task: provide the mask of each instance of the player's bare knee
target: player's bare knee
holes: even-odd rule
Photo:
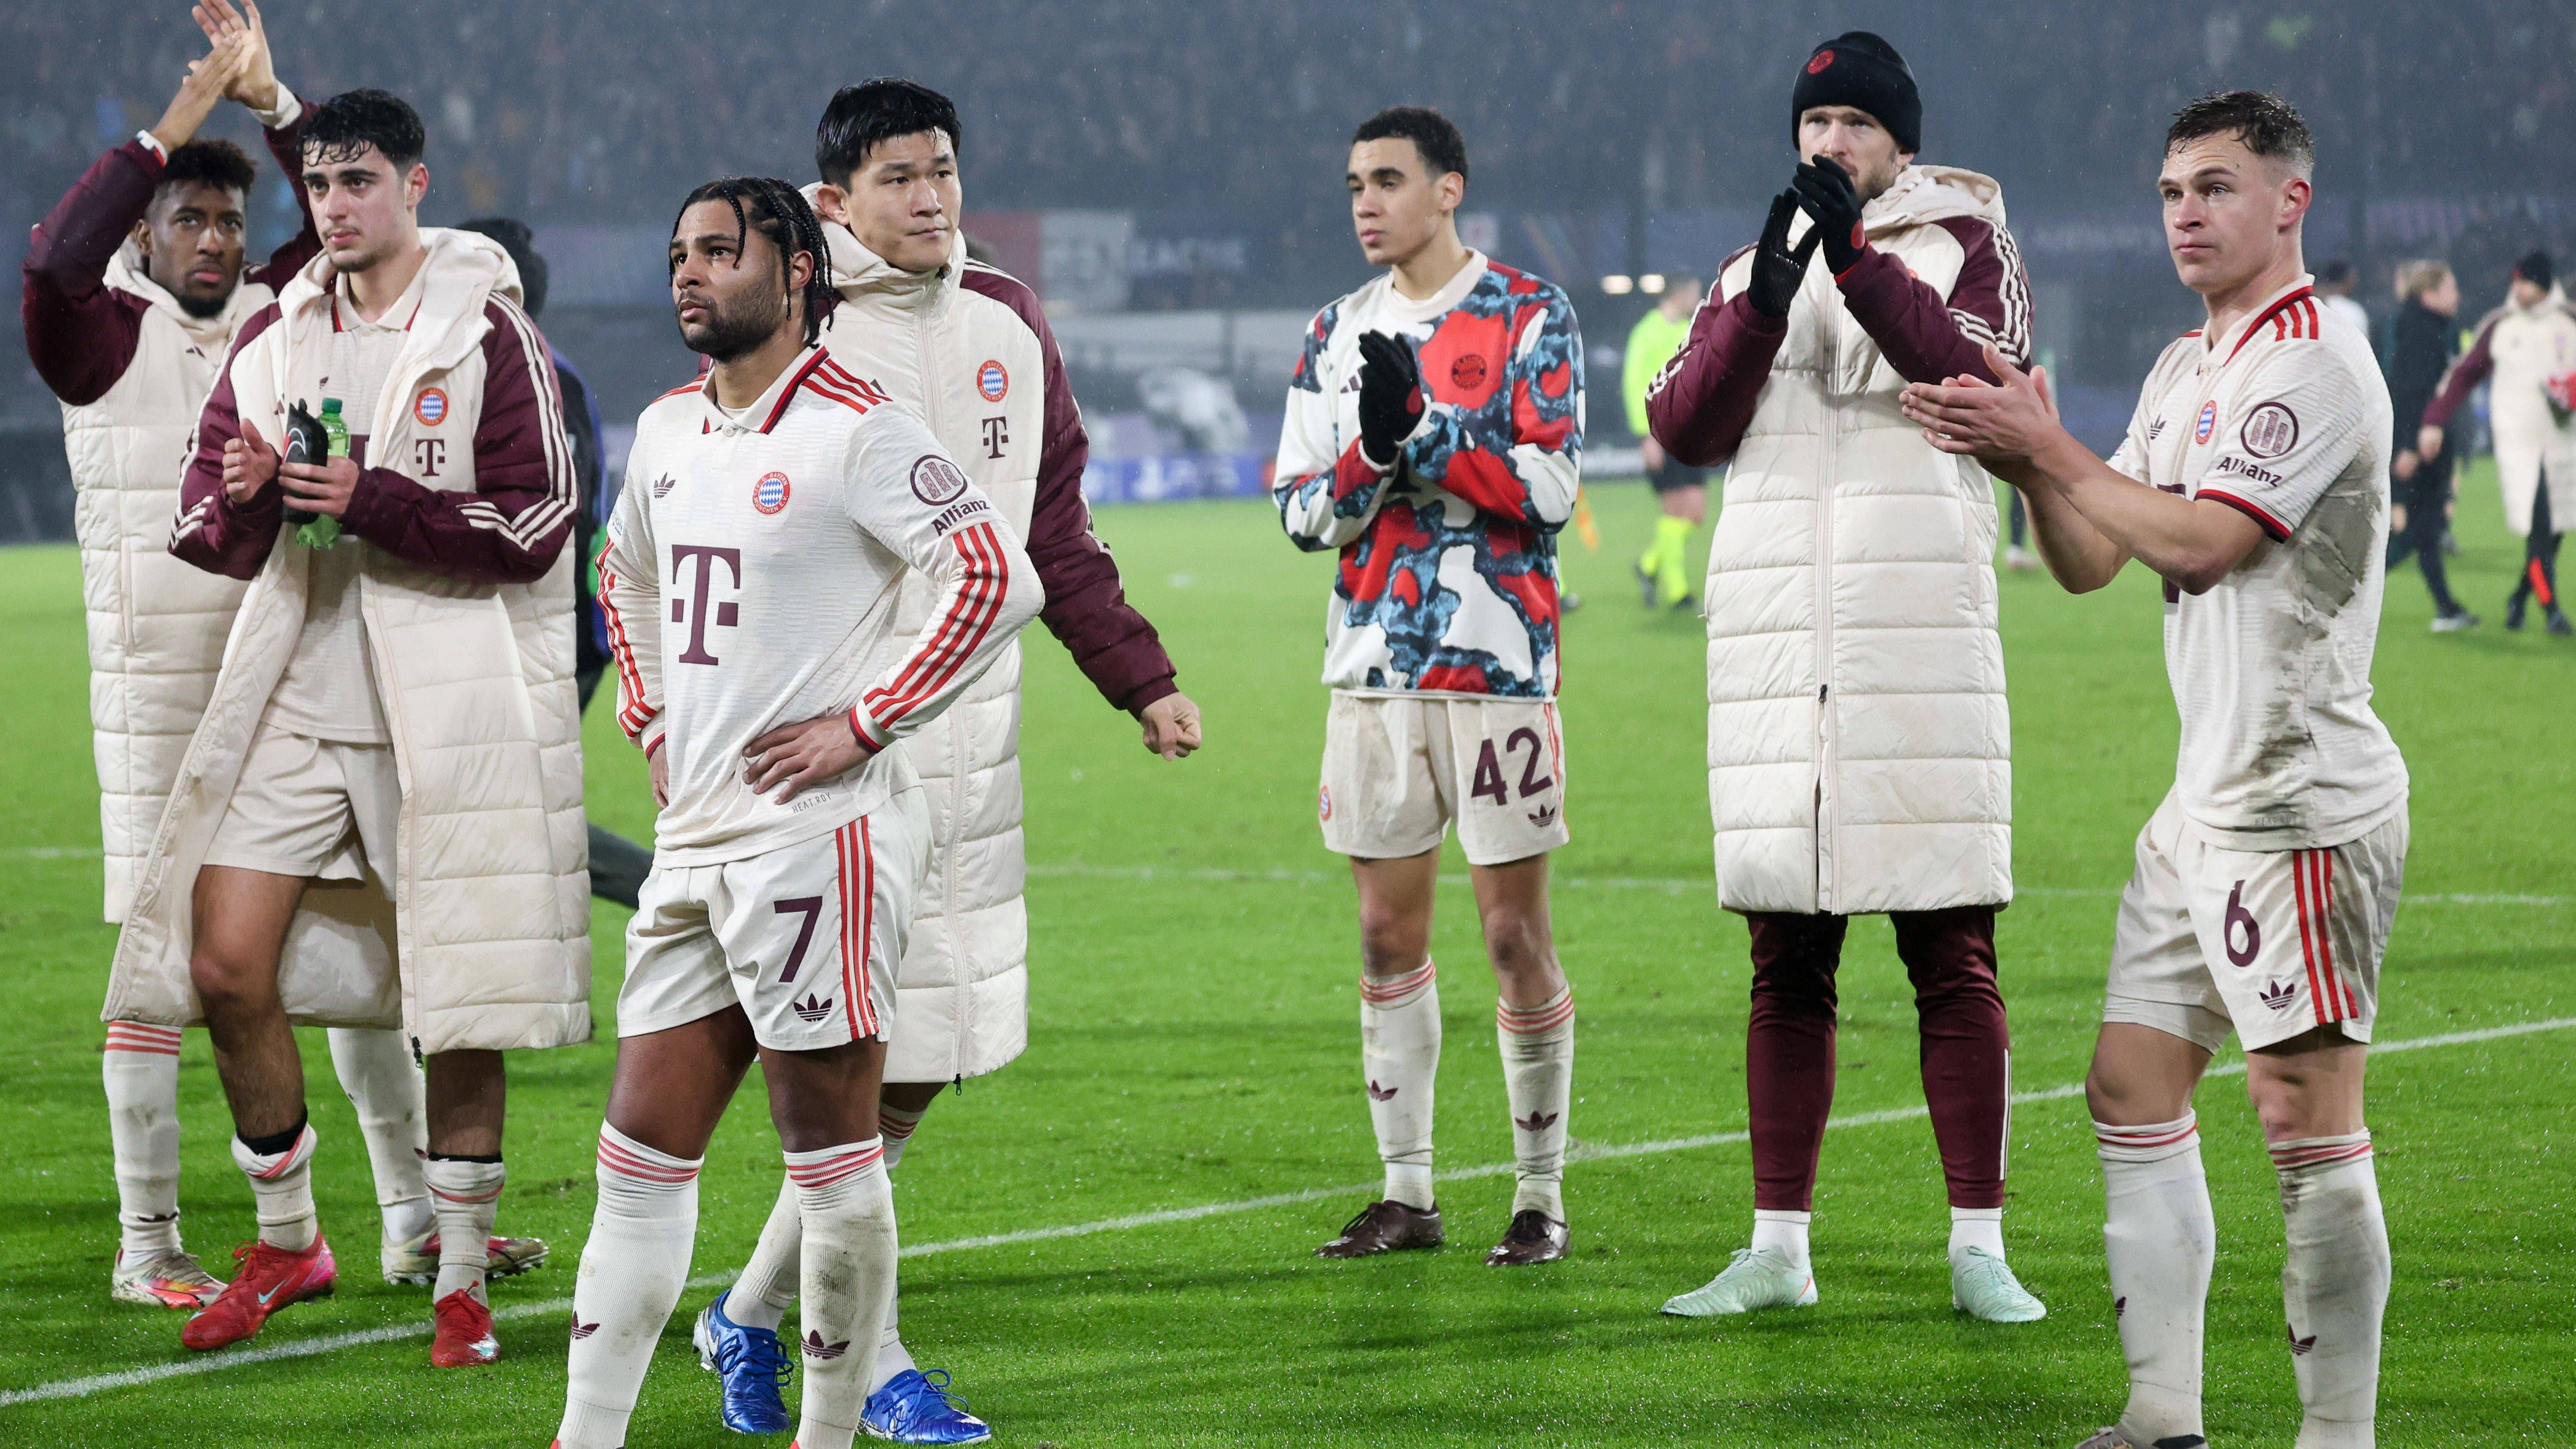
[[[190,981],[207,1013],[219,1016],[257,1007],[275,996],[274,971],[226,954],[200,949],[190,957]]]
[[[1364,973],[1376,977],[1401,975],[1418,969],[1427,957],[1430,921],[1409,911],[1381,907],[1373,908],[1364,903],[1361,914],[1361,947]]]

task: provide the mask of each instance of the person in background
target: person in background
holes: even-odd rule
[[[596,559],[605,503],[601,496],[605,475],[601,422],[595,399],[581,376],[549,338],[547,348],[563,399],[563,423],[572,448],[579,502],[574,539],[580,565],[576,580],[576,677],[580,706],[586,709],[609,662],[607,626],[597,601]],[[643,880],[651,868],[652,851],[591,821],[588,826],[592,894],[634,910]],[[526,311],[532,322],[540,318],[547,300],[549,269],[527,224],[515,218],[495,216],[464,221],[457,229],[483,235],[502,245],[519,272]]]
[[[2499,480],[2509,529],[2527,539],[2525,565],[2508,603],[2504,625],[2509,632],[2523,627],[2529,603],[2537,597],[2551,635],[2576,634],[2557,597],[2555,567],[2560,538],[2556,521],[2576,512],[2576,319],[2547,252],[2533,251],[2515,265],[2506,302],[2482,319],[2468,348],[2450,368],[2423,414],[2416,447],[2418,456],[2439,453],[2446,447],[2446,429],[2473,389],[2491,380],[2489,410]]]
[[[1657,302],[1633,327],[1626,342],[1621,389],[1629,431],[1641,440],[1645,473],[1661,511],[1654,538],[1635,567],[1645,608],[1682,608],[1693,603],[1687,561],[1688,542],[1705,520],[1705,470],[1675,460],[1652,435],[1646,411],[1646,397],[1662,368],[1680,350],[1703,294],[1699,278],[1686,276],[1674,279]]]
[[[2448,439],[2429,457],[2417,450],[2416,424],[2433,398],[2456,350],[2455,320],[2461,298],[2457,280],[2448,264],[2435,258],[2400,263],[2393,288],[2402,305],[2393,322],[2386,373],[2396,418],[2391,470],[2393,503],[2387,565],[2392,571],[2411,554],[2417,561],[2436,607],[2432,630],[2447,633],[2474,628],[2481,620],[2458,603],[2449,590],[2442,542],[2453,485],[2454,447]]]
[[[2354,266],[2348,259],[2328,259],[2319,266],[2314,287],[2316,298],[2326,312],[2349,323],[2366,339],[2376,341],[2367,309],[2353,296],[2358,280]]]

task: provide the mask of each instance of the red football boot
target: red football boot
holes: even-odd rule
[[[330,1295],[336,1276],[336,1265],[326,1239],[317,1232],[313,1243],[300,1253],[256,1240],[234,1250],[239,1267],[234,1281],[214,1303],[191,1317],[181,1332],[182,1345],[197,1352],[215,1349],[255,1336],[274,1312],[296,1302]]]
[[[466,1289],[459,1289],[434,1303],[435,1331],[430,1360],[437,1367],[480,1366],[496,1361],[500,1350],[489,1307]]]

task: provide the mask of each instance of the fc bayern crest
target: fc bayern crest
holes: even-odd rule
[[[2217,411],[2214,400],[2205,402],[2197,417],[2194,430],[2194,443],[2207,443],[2215,430]]]
[[[954,501],[966,491],[969,482],[953,463],[935,453],[919,457],[911,470],[910,483],[912,490],[925,505],[938,507]]]
[[[1007,370],[996,360],[988,359],[981,364],[976,373],[976,384],[979,395],[989,402],[998,402],[1003,400],[1007,393],[1009,385]]]
[[[442,389],[431,387],[422,390],[416,397],[413,411],[418,422],[426,426],[435,426],[443,420],[448,410],[448,398]]]
[[[761,476],[754,485],[752,501],[756,510],[763,515],[776,515],[787,506],[791,491],[788,477],[782,472],[772,471]]]

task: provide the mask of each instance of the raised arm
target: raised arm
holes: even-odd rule
[[[1580,333],[1570,302],[1563,293],[1550,288],[1543,298],[1532,296],[1515,310],[1512,352],[1505,376],[1511,423],[1511,444],[1507,452],[1490,452],[1458,411],[1433,409],[1404,448],[1415,477],[1502,519],[1553,534],[1570,519],[1580,481],[1584,370]]]
[[[1851,266],[1835,276],[1846,306],[1901,377],[1912,383],[1936,383],[1956,375],[1996,382],[1984,356],[1988,345],[2018,367],[2027,365],[2031,338],[2030,285],[2008,231],[1982,219],[1959,217],[1935,223],[1953,235],[1964,253],[1959,274],[1946,298],[1890,254],[1865,246]]]
[[[266,264],[246,271],[245,279],[279,290],[319,252],[320,245],[302,183],[301,129],[302,102],[277,79],[263,19],[254,0],[243,0],[239,10],[228,0],[197,0],[191,13],[214,47],[239,46],[244,54],[225,95],[247,107],[260,122],[266,147],[286,178],[297,203],[301,225],[295,235],[273,252]]]
[[[490,329],[482,343],[485,369],[482,410],[472,442],[475,485],[471,492],[438,490],[384,467],[362,468],[342,518],[343,526],[401,558],[447,576],[474,582],[531,582],[547,574],[571,533],[578,502],[575,472],[562,415],[562,401],[544,341],[521,308],[497,295],[485,307]]]
[[[1286,533],[1299,548],[1308,552],[1336,549],[1361,537],[1384,498],[1394,470],[1394,458],[1381,465],[1366,457],[1356,437],[1342,444],[1337,428],[1338,378],[1327,378],[1324,366],[1339,304],[1320,312],[1310,328],[1287,395],[1271,490]]]

